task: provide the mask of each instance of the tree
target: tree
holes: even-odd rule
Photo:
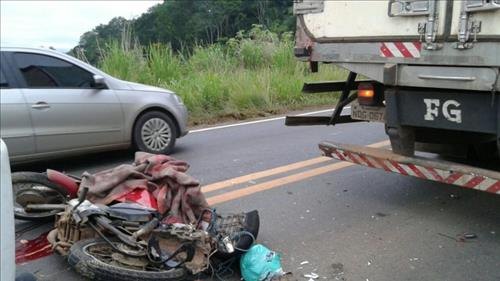
[[[166,0],[161,4],[155,5],[139,17],[133,20],[127,20],[121,17],[114,18],[107,24],[102,24],[87,32],[81,36],[79,44],[72,52],[84,54],[88,61],[95,64],[100,56],[100,50],[109,40],[119,40],[123,30],[127,25],[132,28],[133,36],[137,38],[141,44],[148,44],[157,42],[170,44],[174,50],[190,49],[197,44],[212,44],[226,39],[235,36],[238,31],[250,29],[253,24],[259,24],[275,32],[279,33],[294,30],[295,19],[292,14],[292,0],[259,1],[253,0],[181,0],[177,1]]]
[[[132,23],[130,21],[122,17],[115,17],[107,24],[102,24],[96,27],[91,31],[85,32],[80,38],[78,46],[75,47],[69,52],[78,57],[87,61],[92,64],[96,64],[100,57],[102,48],[104,48],[106,43],[112,40],[118,40],[121,38],[123,30]]]

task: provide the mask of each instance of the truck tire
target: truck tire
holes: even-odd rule
[[[405,156],[414,156],[415,150],[415,133],[413,128],[404,126],[398,127],[390,127],[386,125],[385,129],[390,141],[392,150],[394,153],[399,154]]]
[[[186,276],[186,270],[183,268],[177,268],[161,271],[153,271],[137,270],[118,265],[115,263],[105,263],[91,254],[88,250],[90,247],[100,245],[109,246],[107,242],[99,238],[97,239],[93,239],[81,240],[72,245],[68,257],[68,263],[81,275],[92,280],[97,280],[110,281],[114,280],[133,281],[154,281],[159,280],[172,281],[185,280]],[[118,244],[117,240],[111,240]]]
[[[133,133],[133,140],[136,147],[138,149],[145,152],[157,154],[168,154],[172,151],[176,141],[177,135],[176,127],[173,120],[165,113],[158,111],[150,111],[141,115],[137,120],[134,126]]]
[[[32,221],[43,221],[52,220],[56,213],[60,212],[60,210],[55,210],[43,212],[26,212],[24,207],[30,203],[44,204],[49,203],[64,204],[67,200],[67,191],[60,186],[50,181],[45,174],[33,172],[14,172],[11,177],[12,179],[13,197],[14,203],[14,215],[16,219]],[[52,201],[47,202],[47,195],[49,192],[52,196]]]

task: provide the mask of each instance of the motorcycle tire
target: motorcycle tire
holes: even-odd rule
[[[44,203],[49,203],[66,204],[68,194],[66,190],[60,186],[50,181],[45,174],[33,172],[15,172],[11,174],[14,199],[14,215],[16,219],[31,221],[44,221],[53,220],[56,213],[60,212],[60,210],[55,210],[43,212],[26,212],[23,206],[18,201],[18,196],[27,191],[34,190],[33,187],[39,187],[48,188],[51,192],[55,192],[58,200],[58,202],[41,202]],[[39,194],[38,199],[45,198],[44,194]],[[20,207],[16,207],[16,203]]]
[[[172,281],[186,280],[187,274],[186,270],[183,268],[176,268],[163,271],[152,271],[138,270],[121,266],[115,262],[110,262],[106,263],[93,255],[88,250],[90,246],[105,245],[111,248],[111,247],[107,242],[100,238],[93,239],[81,240],[72,245],[68,257],[68,263],[81,275],[92,280],[96,280],[111,281],[115,280],[132,281],[140,280],[141,281],[155,281],[157,280]],[[118,243],[118,240],[112,238],[112,241]]]

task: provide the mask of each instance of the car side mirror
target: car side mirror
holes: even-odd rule
[[[107,87],[106,83],[105,82],[105,78],[103,76],[99,75],[93,75],[93,79],[92,86],[93,88],[102,89],[106,89]]]

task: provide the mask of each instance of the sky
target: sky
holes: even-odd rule
[[[84,32],[92,30],[96,25],[108,23],[112,18],[120,16],[129,19],[137,17],[148,10],[152,6],[162,2],[154,0],[132,1],[29,1],[0,0],[0,45],[5,46],[30,47],[53,47],[61,51],[67,51],[77,45],[80,37]]]

